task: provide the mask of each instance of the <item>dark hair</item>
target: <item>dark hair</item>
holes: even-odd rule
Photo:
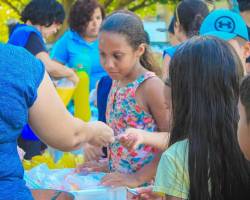
[[[248,11],[250,11],[250,4],[249,0],[238,0],[239,8],[241,12]]]
[[[146,47],[144,53],[141,57],[140,60],[141,65],[148,70],[154,72],[158,75],[160,75],[160,67],[158,67],[155,61],[149,46],[150,41],[147,32],[145,32],[143,24],[140,18],[130,11],[121,10],[116,12],[115,12],[108,16],[104,21],[101,27],[100,32],[110,32],[119,34],[123,35],[126,39],[128,43],[134,50],[138,49],[139,45],[144,44],[146,44]]]
[[[71,8],[68,21],[69,25],[70,28],[80,34],[85,34],[89,21],[91,21],[91,18],[94,13],[95,9],[100,8],[103,20],[105,17],[105,12],[103,7],[99,4],[97,0],[77,0]]]
[[[63,7],[60,3],[55,0],[32,0],[24,9],[21,14],[21,20],[26,23],[29,19],[33,25],[39,25],[48,27],[52,25],[53,23],[62,24],[64,20],[65,16],[65,13]]]
[[[246,76],[242,81],[240,87],[240,100],[242,104],[244,107],[246,113],[247,123],[249,123],[250,121],[250,75]]]
[[[200,0],[183,0],[177,5],[176,10],[174,16],[175,22],[180,23],[181,27],[188,37],[191,37],[199,34],[199,30],[203,20],[209,14],[209,10],[207,4],[204,2]]]
[[[175,19],[173,16],[169,24],[168,28],[168,32],[174,34],[174,29]]]
[[[249,162],[245,160],[237,141],[237,126],[239,117],[237,105],[239,93],[239,77],[237,73],[237,65],[242,65],[240,60],[237,54],[229,44],[219,39],[206,36],[208,37],[196,37],[192,38],[179,47],[176,52],[170,63],[170,76],[172,96],[172,108],[173,112],[172,131],[170,138],[170,145],[184,139],[188,139],[188,167],[190,183],[189,200],[211,200],[246,199],[240,197],[249,197],[250,193],[250,169]]]

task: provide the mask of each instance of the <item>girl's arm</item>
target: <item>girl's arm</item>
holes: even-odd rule
[[[125,134],[118,138],[123,145],[129,149],[135,149],[138,145],[143,144],[147,144],[163,150],[167,148],[169,140],[169,134],[171,119],[171,93],[170,88],[165,86],[163,82],[157,77],[146,80],[138,90],[136,94],[136,100],[142,107],[145,111],[150,112],[156,122],[158,129],[159,133],[149,133],[145,131],[136,129],[127,129]]]
[[[162,71],[162,79],[165,81],[166,78],[169,77],[169,68],[171,57],[168,55],[167,54],[164,58],[163,62]]]
[[[153,147],[157,148],[163,151],[164,150],[168,147],[169,135],[169,133],[165,132],[159,132],[155,133],[149,132],[143,130],[131,128],[130,128],[126,130],[125,134],[121,135],[119,138],[120,141],[123,146],[130,150],[134,150],[141,144],[149,145]]]

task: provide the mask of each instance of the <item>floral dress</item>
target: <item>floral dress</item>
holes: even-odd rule
[[[107,124],[114,130],[115,136],[123,134],[127,128],[136,128],[145,130],[151,132],[153,132],[157,130],[156,122],[155,121],[150,113],[145,112],[137,102],[135,97],[137,88],[146,80],[156,76],[153,72],[147,72],[142,75],[138,77],[135,81],[128,84],[124,87],[118,87],[118,81],[113,81],[113,83],[109,96],[106,116],[107,120]],[[154,158],[157,152],[154,148],[146,145],[140,145],[137,149],[133,151],[129,151],[124,147],[120,143],[117,139],[109,148],[109,167],[111,172],[117,172],[129,174],[134,173],[139,170],[145,165],[151,162]]]

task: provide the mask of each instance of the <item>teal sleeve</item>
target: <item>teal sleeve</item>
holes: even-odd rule
[[[52,59],[64,64],[67,64],[69,60],[68,45],[67,45],[69,37],[66,36],[68,35],[63,35],[54,45],[51,51],[50,55]]]

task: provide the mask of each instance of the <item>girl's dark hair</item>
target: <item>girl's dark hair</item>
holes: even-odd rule
[[[169,140],[171,145],[180,140],[187,139],[189,144],[188,151],[188,167],[190,183],[189,200],[217,200],[240,199],[245,199],[249,198],[250,192],[250,169],[249,162],[245,160],[237,141],[237,126],[239,117],[238,112],[237,105],[239,94],[239,77],[237,73],[237,66],[242,67],[242,64],[236,53],[230,45],[223,41],[212,37],[194,37],[186,42],[178,48],[170,63],[170,77],[172,96],[172,108],[173,110],[172,133]]]
[[[63,7],[60,3],[55,0],[32,0],[24,9],[21,14],[21,19],[23,22],[27,22],[28,20],[34,25],[39,25],[48,27],[52,25],[53,23],[62,24],[64,20],[65,16],[65,13]]]
[[[244,77],[241,83],[240,88],[240,98],[241,102],[244,107],[246,114],[247,123],[250,123],[250,75],[247,75],[249,76]]]
[[[75,31],[79,34],[84,35],[89,22],[91,21],[92,16],[94,13],[95,9],[100,8],[102,16],[102,19],[106,18],[105,17],[105,12],[103,7],[99,4],[97,0],[77,0],[71,8],[69,15],[68,23],[70,28]]]
[[[154,72],[158,75],[160,75],[161,74],[160,69],[157,65],[154,59],[153,55],[149,46],[150,41],[147,32],[145,32],[143,24],[140,18],[130,11],[121,10],[116,12],[115,12],[108,16],[104,21],[101,27],[100,32],[110,32],[119,34],[123,35],[126,39],[128,43],[134,50],[138,49],[139,45],[144,44],[146,44],[145,53],[141,56],[140,61],[141,65],[148,70]]]
[[[168,28],[168,32],[174,34],[174,29],[175,19],[173,16],[169,24]]]
[[[241,12],[248,11],[250,11],[250,4],[249,0],[238,0],[239,8]]]
[[[198,0],[183,0],[177,5],[176,10],[174,16],[175,22],[180,23],[181,27],[188,37],[191,37],[199,34],[199,30],[203,20],[209,13],[209,10],[207,5],[204,1]]]

